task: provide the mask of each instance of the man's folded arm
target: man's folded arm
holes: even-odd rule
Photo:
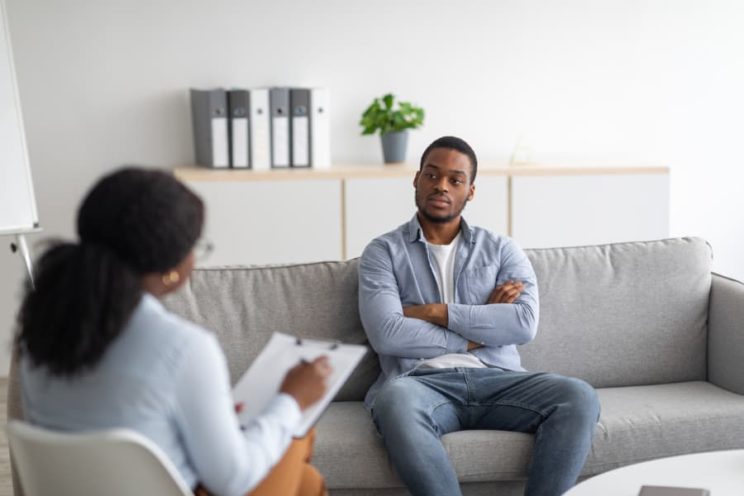
[[[532,296],[527,293],[528,289],[512,304],[500,303],[480,305],[448,304],[448,314],[449,328],[470,341],[487,346],[520,345],[531,341],[536,335],[538,321],[537,302]]]
[[[431,358],[447,353],[466,352],[468,341],[461,336],[443,327],[421,320],[404,316],[397,284],[393,271],[392,262],[386,248],[379,242],[373,241],[365,250],[360,260],[359,269],[359,308],[361,320],[371,345],[378,354],[402,357]]]
[[[404,313],[408,316],[448,328],[452,332],[459,334],[471,343],[481,346],[497,346],[527,343],[534,338],[537,326],[536,304],[529,302],[530,296],[521,297],[513,303],[499,303],[479,305],[459,304],[432,304],[411,306],[404,309]]]
[[[495,284],[496,288],[508,281],[514,281],[522,284],[523,288],[517,299],[510,303],[495,303],[488,301],[481,305],[453,304],[448,305],[448,327],[469,340],[487,346],[518,345],[530,342],[536,335],[539,318],[539,300],[536,275],[528,258],[518,245],[509,239],[502,249],[502,262]]]

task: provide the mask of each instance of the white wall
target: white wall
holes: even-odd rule
[[[372,98],[390,90],[426,107],[426,126],[411,137],[409,160],[414,160],[428,142],[443,134],[458,134],[471,142],[483,161],[506,161],[520,135],[539,162],[664,164],[672,166],[671,234],[704,236],[714,245],[716,270],[744,279],[744,173],[744,147],[740,144],[744,121],[744,4],[736,0],[564,0],[472,0],[459,2],[438,0],[315,0],[111,1],[91,0],[6,0],[41,221],[48,235],[72,235],[75,207],[94,178],[122,163],[140,163],[166,167],[193,162],[187,88],[215,86],[312,85],[330,87],[333,98],[332,130],[334,162],[380,162],[378,139],[359,136],[358,117]],[[0,251],[0,339],[7,343],[22,270],[18,261]],[[0,352],[0,373],[8,367]]]

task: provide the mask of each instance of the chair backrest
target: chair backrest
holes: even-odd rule
[[[154,443],[138,433],[129,430],[119,429],[82,433],[60,433],[32,426],[24,422],[10,420],[7,426],[8,439],[12,458],[19,474],[22,487],[26,496],[86,496],[90,495],[127,496],[134,494],[149,494],[161,496],[193,496],[193,492],[185,483],[172,464]]]

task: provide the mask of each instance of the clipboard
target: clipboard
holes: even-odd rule
[[[302,360],[311,361],[320,356],[327,356],[333,371],[326,381],[327,389],[323,397],[316,403],[302,412],[302,419],[295,433],[295,437],[304,437],[317,421],[333,398],[351,374],[367,351],[366,346],[297,338],[283,333],[274,333],[268,343],[234,387],[232,392],[236,403],[243,403],[243,408],[238,415],[240,422],[244,423],[260,415],[266,406],[278,393],[282,382],[287,372]]]

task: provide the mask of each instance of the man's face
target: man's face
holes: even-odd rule
[[[429,221],[439,223],[449,222],[459,217],[467,202],[473,198],[475,188],[471,181],[472,168],[468,156],[455,150],[443,148],[433,148],[425,158],[423,166],[414,178],[415,196],[416,205],[420,214]]]

